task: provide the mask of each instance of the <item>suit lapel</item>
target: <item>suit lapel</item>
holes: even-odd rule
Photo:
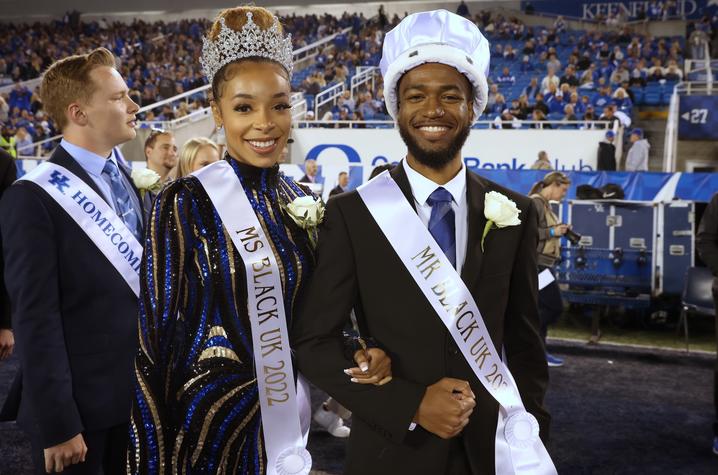
[[[471,291],[478,279],[480,274],[483,257],[483,253],[481,249],[481,240],[486,221],[483,210],[484,204],[485,194],[488,190],[480,177],[472,172],[467,171],[468,232],[467,239],[467,245],[465,261],[462,270],[462,279]]]
[[[50,163],[54,163],[65,168],[82,180],[86,184],[92,188],[101,198],[107,202],[102,191],[99,188],[95,182],[90,176],[82,167],[62,146],[58,146],[53,153],[52,157],[49,160]],[[111,206],[113,204],[107,203]]]
[[[413,196],[412,190],[408,178],[404,169],[403,163],[400,162],[396,167],[390,171],[390,174],[397,184],[408,201],[416,213],[415,200]]]

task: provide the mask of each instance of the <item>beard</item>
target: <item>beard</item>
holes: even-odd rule
[[[456,137],[444,148],[433,150],[422,149],[418,142],[410,132],[407,126],[399,124],[399,132],[411,155],[421,164],[436,170],[441,170],[454,159],[461,150],[467,139],[472,125],[468,124],[460,129]]]

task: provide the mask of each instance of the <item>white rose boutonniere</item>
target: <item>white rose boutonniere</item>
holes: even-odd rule
[[[522,221],[518,217],[521,211],[517,208],[516,203],[504,195],[495,191],[491,191],[485,195],[485,200],[484,213],[487,220],[483,233],[481,243],[482,253],[484,250],[484,240],[494,225],[498,228],[502,228],[506,227],[519,225]]]
[[[156,193],[162,189],[161,176],[151,169],[146,168],[144,169],[133,169],[131,172],[131,177],[135,185],[140,192],[142,198],[144,198],[146,192]]]
[[[314,248],[316,244],[315,239],[316,229],[323,220],[325,211],[324,203],[320,199],[316,199],[312,196],[304,196],[296,198],[285,207],[288,215],[299,227],[307,231],[311,243]]]

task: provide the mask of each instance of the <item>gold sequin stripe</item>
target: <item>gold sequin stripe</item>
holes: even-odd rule
[[[252,419],[259,409],[260,405],[259,399],[257,401],[246,417],[228,440],[220,460],[227,460],[231,448],[234,442],[248,422]],[[260,464],[262,463],[262,459],[261,455],[262,451],[262,437],[258,437],[258,444]],[[246,438],[245,438],[236,454],[241,453],[241,449],[244,445]],[[239,455],[237,455],[237,464],[239,460]],[[251,381],[256,383],[256,378]],[[236,465],[233,473],[236,473]],[[261,469],[259,473],[265,473]]]
[[[140,450],[135,443],[134,452],[135,465],[139,470],[141,457]],[[135,441],[139,441],[139,435],[137,427],[134,418],[135,417],[131,417],[131,429],[134,436]],[[130,461],[128,455],[127,462],[127,469],[126,473],[131,474],[131,470]],[[129,449],[128,454],[129,456]]]
[[[189,388],[196,382],[200,379],[210,374],[210,370],[208,370],[191,379],[183,385],[182,389],[178,392],[176,396],[176,400],[179,401],[180,399]]]
[[[231,390],[212,405],[206,415],[201,429],[200,434],[191,459],[193,464],[196,463],[200,455],[204,445],[206,436],[210,426],[212,423],[215,416],[225,402],[233,396],[244,389],[251,384],[255,384],[257,379],[253,379]]]
[[[180,427],[174,443],[172,459],[172,467],[174,470],[174,475],[182,475],[183,471],[182,470],[186,464],[186,460],[188,451],[185,449],[183,461],[179,461],[179,452],[182,447],[182,443],[185,435],[184,427]]]
[[[136,367],[135,370],[136,377],[142,393],[145,397],[145,401],[149,408],[153,419],[157,440],[157,448],[160,460],[164,459],[164,443],[162,421],[161,421],[151,393],[148,389],[147,385],[141,372]]]

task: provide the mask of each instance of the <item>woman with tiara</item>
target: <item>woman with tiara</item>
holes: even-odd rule
[[[277,19],[262,7],[238,7],[221,12],[204,41],[202,65],[213,90],[212,110],[217,126],[225,130],[228,151],[223,159],[168,185],[156,198],[146,237],[140,297],[140,347],[135,367],[136,380],[128,457],[128,472],[142,474],[307,474],[311,464],[300,423],[299,410],[307,411],[307,398],[297,394],[287,331],[294,309],[314,266],[313,246],[323,211],[321,202],[278,170],[278,159],[287,142],[291,125],[289,97],[292,66],[291,38],[284,37]],[[379,384],[390,379],[390,361],[379,349],[345,352],[361,366],[346,371],[355,383]]]

